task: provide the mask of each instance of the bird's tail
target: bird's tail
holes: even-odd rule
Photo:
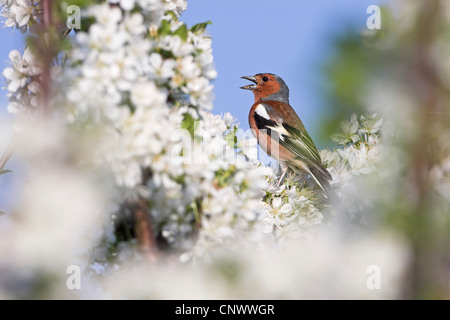
[[[321,171],[320,171],[315,168],[310,168],[311,175],[318,185],[323,191],[325,195],[332,203],[335,202],[339,201],[339,199],[333,188],[330,183],[331,177],[327,171],[328,175],[326,175]]]

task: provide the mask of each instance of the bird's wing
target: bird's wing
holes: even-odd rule
[[[295,155],[296,157],[305,162],[312,168],[314,168],[328,180],[332,180],[332,176],[330,174],[322,164],[320,156],[314,143],[309,135],[306,131],[303,132],[287,124],[282,124],[283,128],[288,132],[288,135],[282,135],[280,138],[280,144]],[[312,172],[315,177],[317,175]]]
[[[300,160],[307,164],[310,168],[314,168],[331,181],[332,177],[322,164],[320,156],[312,139],[306,130],[300,130],[284,121],[282,116],[276,110],[266,103],[260,103],[256,108],[254,114],[255,122],[259,130],[267,130],[267,134],[294,155],[296,159]]]

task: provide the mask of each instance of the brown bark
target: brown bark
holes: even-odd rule
[[[158,250],[156,242],[156,238],[153,231],[152,221],[149,213],[145,199],[139,198],[136,203],[132,206],[132,210],[134,217],[135,222],[134,223],[135,230],[138,243],[141,250],[148,259],[152,262],[156,260],[158,254]]]
[[[445,258],[448,254],[444,251],[445,241],[440,235],[438,221],[433,206],[432,188],[429,176],[430,169],[436,158],[436,142],[432,133],[433,129],[441,120],[435,115],[441,112],[440,103],[446,94],[441,91],[443,87],[437,75],[435,62],[430,55],[437,28],[437,24],[442,10],[440,0],[429,0],[420,3],[422,7],[419,14],[416,33],[417,37],[413,46],[414,54],[414,59],[411,66],[412,89],[421,107],[418,111],[416,127],[418,132],[418,139],[410,150],[410,162],[407,179],[412,191],[409,198],[414,207],[409,218],[415,227],[413,233],[409,235],[411,248],[411,256],[403,284],[401,299],[427,299],[442,298],[447,294],[448,272],[443,270]]]

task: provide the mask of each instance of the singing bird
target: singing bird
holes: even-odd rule
[[[326,197],[332,200],[337,198],[337,197],[330,183],[332,177],[322,163],[321,158],[317,149],[301,120],[289,103],[289,90],[286,84],[279,76],[269,73],[260,73],[253,76],[243,76],[242,78],[253,82],[253,84],[242,86],[241,89],[251,90],[254,94],[255,101],[250,110],[249,115],[249,125],[261,148],[270,156],[279,161],[281,168],[281,175],[277,183],[277,187],[281,183],[288,169],[289,168],[298,173],[303,172],[309,174],[323,191]]]

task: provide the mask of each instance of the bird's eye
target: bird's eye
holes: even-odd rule
[[[265,76],[262,78],[263,82],[266,82],[270,79],[266,76]]]

